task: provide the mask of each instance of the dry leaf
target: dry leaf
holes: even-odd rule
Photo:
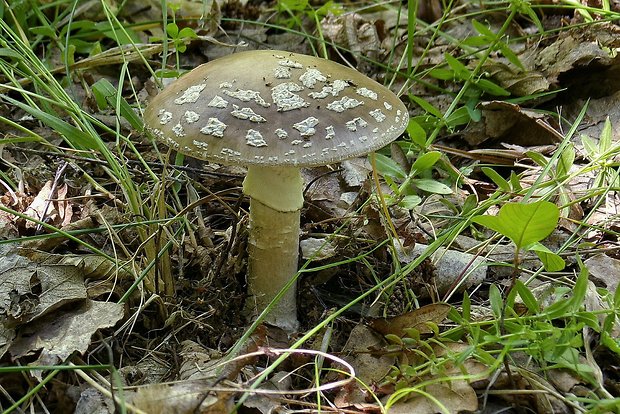
[[[466,381],[462,380],[455,380],[449,381],[433,384],[424,387],[424,391],[442,404],[448,411],[441,410],[439,406],[430,399],[420,394],[415,395],[411,398],[399,401],[390,407],[389,414],[413,414],[458,413],[477,410],[478,406],[478,401],[476,393]]]
[[[393,334],[401,337],[405,335],[405,330],[413,328],[417,330],[421,333],[432,333],[427,323],[430,322],[437,324],[441,323],[447,316],[452,306],[445,303],[430,304],[398,316],[387,318],[374,318],[369,321],[368,325],[383,335]]]
[[[344,359],[353,366],[357,375],[358,382],[353,382],[342,388],[338,393],[334,400],[335,405],[342,408],[354,406],[357,407],[366,403],[366,390],[360,383],[370,385],[377,383],[383,379],[389,372],[391,368],[396,362],[395,357],[386,355],[377,356],[369,351],[383,348],[387,346],[385,339],[369,328],[360,324],[353,328],[342,352],[346,355]]]
[[[154,384],[139,388],[134,394],[128,397],[129,402],[134,406],[149,414],[191,414],[195,413],[212,414],[230,413],[233,412],[234,404],[233,394],[221,392],[209,392],[209,388],[204,381],[187,381],[170,385],[160,384]]]
[[[76,267],[60,265],[38,265],[4,248],[3,250],[4,256],[0,258],[0,314],[5,317],[3,324],[10,329],[20,323],[25,323],[47,314],[68,303],[86,298],[83,275]]]
[[[555,120],[551,117],[532,110],[522,108],[518,105],[500,101],[483,102],[479,106],[482,112],[482,122],[474,124],[465,131],[464,137],[470,145],[475,146],[492,139],[507,143],[516,144],[524,146],[554,144],[562,141],[563,137],[558,131],[560,129]]]
[[[70,223],[72,216],[72,206],[66,198],[68,187],[66,184],[59,187],[52,193],[52,189],[53,185],[52,181],[47,181],[32,202],[24,212],[25,215],[34,219],[50,223],[57,227],[61,227]],[[26,228],[34,228],[39,225],[31,221],[26,221]]]
[[[85,300],[79,306],[75,306],[68,310],[63,310],[52,313],[49,317],[39,319],[24,326],[20,327],[16,338],[10,346],[9,351],[13,360],[40,352],[36,360],[28,365],[35,366],[40,365],[51,366],[63,361],[75,352],[82,353],[86,351],[91,342],[91,337],[97,330],[114,326],[124,315],[124,305],[115,303]],[[33,371],[33,375],[41,380],[42,371]]]

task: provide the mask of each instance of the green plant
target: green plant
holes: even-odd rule
[[[179,54],[184,53],[187,49],[187,45],[198,36],[194,30],[190,27],[179,28],[179,27],[176,21],[176,13],[182,5],[174,3],[169,3],[168,6],[172,11],[172,21],[166,24],[165,31],[167,38],[156,37],[151,37],[150,42],[164,42],[165,46],[164,50],[168,50],[168,45],[172,46],[174,50],[175,56],[176,71],[172,73],[164,69],[156,72],[159,76],[166,77],[176,77],[180,76],[180,63]],[[164,56],[164,63],[161,67],[165,68],[165,62],[166,56]]]
[[[507,203],[500,208],[499,212],[496,216],[484,215],[473,217],[472,221],[485,226],[509,238],[515,244],[514,269],[513,277],[517,276],[520,259],[519,252],[523,249],[535,252],[547,271],[558,271],[563,269],[565,264],[563,259],[539,242],[545,238],[556,228],[559,217],[559,209],[555,204],[545,201],[539,201],[532,203]]]
[[[409,162],[409,157],[402,150],[400,146],[394,145],[392,147],[397,156],[389,157],[379,153],[374,155],[377,172],[381,174],[394,193],[386,198],[389,204],[397,204],[402,207],[408,209],[412,209],[421,202],[420,193],[446,194],[452,194],[452,189],[440,181],[432,177],[433,168],[442,155],[437,151],[430,151],[426,153],[419,154],[413,162]]]

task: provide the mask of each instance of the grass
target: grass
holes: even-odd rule
[[[379,153],[373,161],[375,190],[352,215],[327,228],[334,238],[349,240],[355,252],[325,264],[305,263],[296,277],[305,278],[325,272],[363,274],[354,295],[319,318],[282,351],[273,351],[272,359],[254,379],[235,391],[237,408],[297,354],[304,354],[312,341],[321,340],[321,350],[297,379],[315,391],[306,401],[327,409],[331,398],[322,387],[336,365],[324,362],[343,348],[335,333],[348,333],[347,324],[358,305],[388,298],[440,247],[453,246],[461,234],[487,238],[487,246],[499,248],[503,239],[475,224],[479,216],[515,200],[521,203],[542,199],[555,203],[570,232],[556,248],[543,254],[565,258],[568,267],[549,272],[545,267],[522,269],[518,242],[513,261],[497,266],[514,266],[516,277],[509,290],[500,280],[462,293],[452,290],[441,295],[453,306],[448,321],[428,321],[429,333],[411,327],[404,336],[388,335],[380,351],[396,359],[388,374],[378,383],[359,382],[382,411],[420,396],[433,402],[443,412],[453,412],[448,398],[425,391],[429,386],[462,380],[494,382],[501,372],[509,372],[509,382],[503,389],[478,393],[486,398],[498,392],[509,396],[517,378],[527,383],[531,390],[561,401],[576,412],[617,412],[618,398],[603,381],[611,375],[597,358],[603,350],[618,359],[617,315],[620,311],[620,291],[610,292],[588,282],[588,268],[582,261],[598,248],[586,235],[596,231],[601,239],[617,241],[617,231],[595,217],[596,210],[610,200],[618,189],[617,157],[620,147],[612,138],[612,124],[609,120],[599,137],[574,139],[587,112],[587,105],[570,125],[561,113],[551,114],[569,128],[554,153],[546,158],[534,152],[526,153],[508,176],[503,166],[487,165],[485,178],[479,165],[461,165],[434,150],[437,140],[480,120],[480,101],[518,99],[521,105],[535,105],[541,94],[516,97],[485,73],[485,63],[502,56],[517,69],[522,63],[509,47],[529,38],[508,36],[516,21],[542,27],[537,12],[528,1],[484,2],[475,14],[464,14],[452,2],[445,4],[441,18],[429,24],[418,20],[414,12],[417,2],[409,1],[404,9],[399,2],[368,5],[394,15],[396,25],[408,27],[405,40],[394,35],[385,61],[369,61],[384,73],[383,82],[399,90],[414,114],[408,133],[392,150]],[[239,196],[239,178],[211,175],[212,191],[183,169],[168,163],[168,151],[143,134],[140,113],[143,100],[132,79],[164,74],[179,74],[201,35],[198,27],[166,11],[159,20],[130,24],[103,0],[97,22],[77,15],[78,2],[58,1],[37,9],[22,1],[1,9],[0,30],[0,101],[14,112],[0,116],[0,121],[9,131],[0,142],[11,151],[42,148],[52,160],[66,158],[85,190],[101,195],[92,202],[114,208],[122,219],[110,223],[100,210],[101,223],[86,229],[67,230],[27,215],[17,207],[0,206],[0,212],[43,226],[46,233],[0,241],[0,245],[63,239],[67,257],[97,257],[85,274],[98,278],[115,272],[124,276],[108,297],[127,304],[127,322],[91,347],[92,363],[80,364],[71,358],[60,365],[27,367],[3,359],[0,374],[12,375],[34,369],[46,372],[41,382],[31,382],[18,398],[5,390],[1,407],[6,413],[46,405],[46,387],[54,381],[69,381],[68,371],[78,383],[98,384],[103,392],[121,381],[117,371],[148,355],[153,345],[139,339],[151,330],[179,335],[185,324],[207,309],[217,311],[219,303],[189,302],[206,290],[237,288],[242,275],[220,276],[243,268],[234,259],[243,249],[230,234],[229,225],[243,238],[245,211],[233,208]],[[223,23],[263,26],[275,31],[296,34],[318,55],[327,56],[336,49],[350,58],[368,60],[327,38],[319,23],[329,11],[344,14],[357,11],[334,3],[318,9],[303,1],[286,1],[274,3],[273,18],[266,23],[222,18]],[[431,223],[432,236],[423,255],[408,263],[398,261],[399,235],[398,219],[405,213],[417,222]],[[564,8],[577,11],[584,21],[573,27],[594,24],[597,18],[616,22],[619,14],[564,1]],[[247,354],[247,345],[260,331],[260,318],[224,347],[230,358]],[[558,391],[548,381],[560,369],[583,383],[588,392],[578,396]],[[360,229],[359,216],[383,228],[384,236],[365,245],[355,243],[354,233]],[[224,269],[216,282],[213,272],[205,275],[181,274],[179,268],[201,269],[197,258],[217,257]],[[20,193],[19,164],[4,162],[0,171],[0,179],[14,194]],[[474,194],[461,204],[445,193],[461,194],[473,178],[487,180],[487,194]],[[590,173],[597,183],[578,196],[571,193],[572,181]],[[437,196],[454,215],[432,215],[422,207]],[[457,38],[445,28],[475,20],[467,38]],[[451,99],[446,106],[416,93],[420,86]],[[437,65],[427,65],[438,45],[451,48]],[[113,393],[122,410],[135,410],[118,387]],[[409,307],[429,301],[409,289]],[[36,129],[10,115],[17,113],[32,116]],[[534,168],[539,170],[532,184],[526,187],[521,179]],[[571,207],[588,206],[583,218],[571,218]],[[99,67],[114,64],[114,77],[100,76]],[[93,105],[89,110],[76,99],[78,88]],[[493,14],[504,13],[503,25],[491,26]],[[575,161],[580,154],[574,143],[582,143],[586,161]],[[558,35],[554,29],[537,33],[543,39]],[[101,351],[115,341],[123,351]],[[206,328],[202,335],[216,335],[217,330]],[[149,43],[147,30],[158,31]],[[207,228],[215,234],[197,234]],[[487,316],[475,318],[476,309]],[[308,221],[309,234],[316,224]],[[111,113],[112,122],[101,119]],[[98,81],[86,80],[96,74]]]

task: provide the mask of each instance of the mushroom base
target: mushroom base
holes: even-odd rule
[[[297,273],[300,223],[300,211],[286,212],[275,210],[252,198],[250,202],[250,217],[248,247],[249,260],[248,267],[248,288],[250,296],[246,305],[250,313],[254,316],[260,314]],[[279,327],[289,332],[297,331],[298,325],[296,306],[296,284],[294,281],[289,288],[273,306],[265,318],[265,322]]]

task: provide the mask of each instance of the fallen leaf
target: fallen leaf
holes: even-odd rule
[[[615,259],[604,254],[597,254],[584,261],[584,264],[590,275],[590,279],[595,282],[601,283],[609,292],[614,293],[617,289],[620,282],[620,260]]]
[[[318,238],[310,237],[305,239],[301,240],[300,244],[300,248],[302,253],[302,258],[307,260],[310,259],[315,261],[327,259],[336,256],[336,248],[330,241],[325,238]]]
[[[445,410],[443,410],[429,398],[421,394],[416,394],[413,390],[411,397],[398,401],[389,408],[388,412],[391,414],[415,414],[458,413],[470,411],[472,412],[478,409],[478,401],[476,393],[470,385],[465,380],[447,380],[444,382],[433,384],[424,387],[424,392],[429,395],[442,404]]]
[[[16,338],[10,346],[9,351],[13,360],[18,358],[35,354],[40,351],[36,360],[28,365],[33,366],[45,365],[51,366],[63,361],[75,352],[84,353],[90,344],[92,336],[97,330],[114,326],[124,315],[124,305],[115,303],[86,300],[80,304],[69,309],[56,311],[46,318],[36,320],[20,328]],[[40,380],[42,375],[42,371],[33,371],[33,375]]]
[[[51,223],[58,227],[62,227],[70,223],[72,216],[72,206],[66,198],[68,186],[65,184],[53,190],[53,185],[52,181],[47,181],[28,207],[24,212],[25,215],[34,219]],[[31,221],[26,221],[26,228],[34,228],[39,225]]]
[[[20,323],[25,323],[47,314],[68,303],[86,298],[86,291],[83,274],[75,266],[55,265],[38,265],[9,251],[6,256],[0,259],[0,314],[5,316],[4,324],[8,327],[13,327]]]
[[[482,112],[482,121],[473,125],[465,130],[464,138],[472,146],[478,145],[488,140],[496,140],[504,143],[515,144],[525,146],[555,144],[562,141],[562,134],[558,132],[560,128],[556,121],[549,116],[536,111],[530,110],[511,103],[499,101],[482,102],[479,107]]]
[[[170,385],[162,384],[151,384],[140,388],[134,393],[128,396],[128,401],[134,406],[149,414],[190,414],[194,413],[213,414],[229,413],[233,412],[234,404],[233,393],[227,392],[210,392],[204,381],[186,381]],[[227,387],[231,384],[223,384]]]
[[[343,358],[354,367],[358,381],[352,382],[345,387],[341,388],[334,400],[336,406],[341,408],[355,406],[366,403],[366,388],[361,384],[371,385],[379,382],[388,374],[392,366],[397,362],[395,356],[381,355],[376,355],[368,351],[375,349],[380,349],[386,347],[387,343],[385,339],[374,331],[367,327],[361,324],[354,327],[342,351],[345,356]]]
[[[402,337],[407,333],[404,330],[414,328],[422,334],[432,332],[427,323],[430,322],[437,324],[441,323],[447,316],[452,306],[445,303],[433,303],[395,317],[385,318],[372,318],[368,324],[372,328],[383,335],[393,334]]]

